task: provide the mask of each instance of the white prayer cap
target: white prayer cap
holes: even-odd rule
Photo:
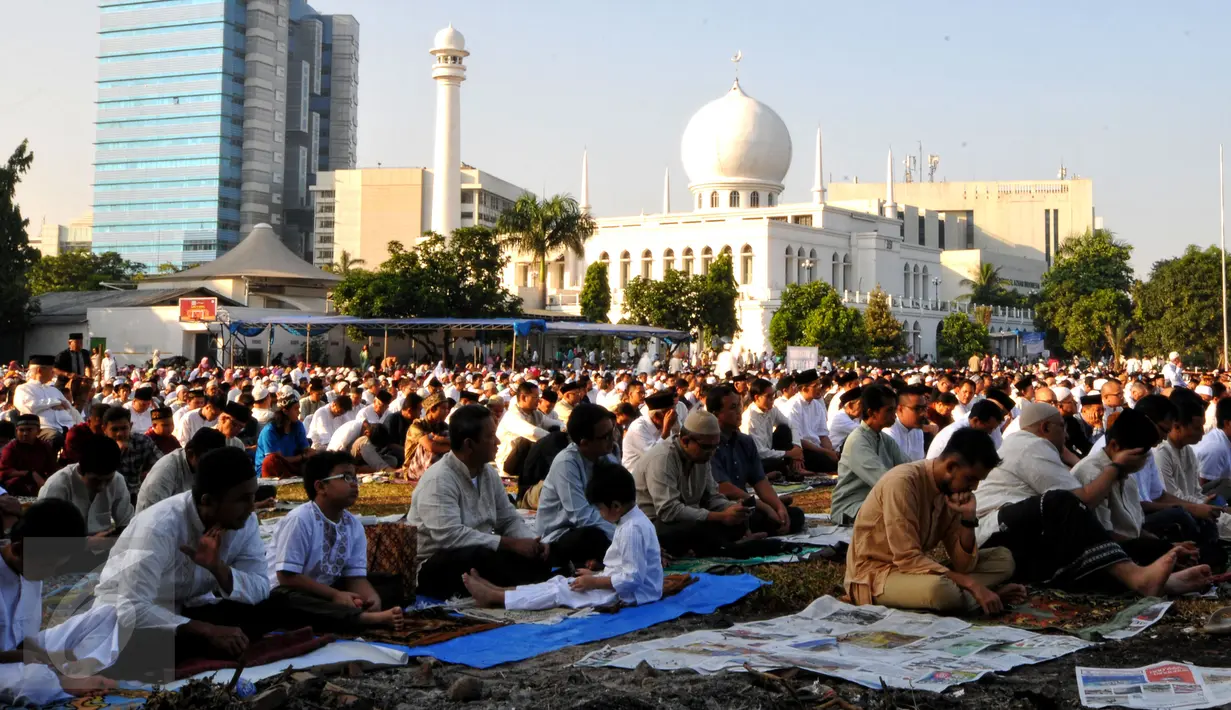
[[[1169,354],[1168,359],[1171,360],[1175,360],[1180,358],[1179,352],[1175,351],[1171,351]]]
[[[684,421],[683,429],[695,435],[706,436],[717,436],[721,435],[721,430],[717,418],[709,412],[698,409],[690,413]]]
[[[252,396],[255,401],[261,401],[269,396],[269,391],[264,384],[257,384],[252,391]]]
[[[1058,409],[1050,404],[1034,402],[1024,402],[1021,406],[1021,413],[1019,419],[1020,427],[1024,429],[1040,422],[1053,418],[1060,419],[1061,415]]]
[[[1068,388],[1060,386],[1053,386],[1051,389],[1055,395],[1057,403],[1061,403],[1071,398],[1072,398],[1072,391]]]
[[[1211,386],[1202,384],[1204,385],[1198,385],[1194,390],[1197,395],[1213,397],[1213,391]]]
[[[1098,378],[1093,383],[1093,390],[1099,390],[1109,381],[1102,378]]]
[[[907,381],[907,385],[916,385],[921,384],[923,378],[919,375],[912,375]]]

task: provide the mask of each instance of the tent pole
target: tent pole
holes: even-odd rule
[[[310,342],[311,336],[311,326],[312,325],[308,324],[307,329],[307,337],[305,343],[305,368],[310,362],[310,350],[311,346]]]
[[[388,358],[388,329],[387,326],[384,330],[384,341],[383,348],[382,359]]]
[[[513,332],[512,349],[512,356],[510,366],[511,368],[516,369],[517,336],[515,329]]]

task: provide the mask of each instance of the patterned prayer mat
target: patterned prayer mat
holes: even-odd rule
[[[459,637],[490,630],[504,625],[509,622],[500,620],[490,621],[456,616],[444,607],[436,607],[406,614],[403,619],[403,629],[400,633],[389,629],[374,629],[366,631],[359,637],[363,640],[395,644],[408,647],[431,645]]]
[[[1045,590],[1031,589],[1031,595],[1026,603],[1013,607],[997,618],[971,623],[1003,625],[1039,631],[1055,631],[1069,633],[1088,640],[1095,640],[1104,635],[1129,628],[1137,615],[1161,601],[1159,598],[1068,593],[1053,589]]]

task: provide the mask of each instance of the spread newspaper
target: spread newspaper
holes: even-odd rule
[[[1098,708],[1112,705],[1130,708],[1178,710],[1215,707],[1231,702],[1231,669],[1210,668],[1170,661],[1165,661],[1144,667],[1131,669],[1107,669],[1079,667],[1075,668],[1081,702],[1085,707]]]
[[[828,596],[818,599],[798,614],[761,621],[738,624],[727,629],[697,632],[592,652],[577,663],[582,666],[604,666],[633,669],[643,662],[658,670],[690,669],[702,673],[744,669],[745,664],[759,671],[795,667],[879,689],[883,681],[888,687],[937,691],[975,680],[991,672],[1052,660],[1094,644],[1066,635],[1045,635],[1006,626],[974,626],[960,619],[894,610],[878,606],[851,606]]]

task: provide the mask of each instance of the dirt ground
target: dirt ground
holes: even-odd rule
[[[1231,637],[1218,637],[1184,631],[1198,626],[1219,603],[1196,600],[1179,600],[1162,620],[1133,639],[1102,645],[1043,664],[1022,667],[950,689],[945,693],[873,690],[806,672],[785,671],[786,681],[775,681],[745,673],[723,673],[705,676],[686,671],[661,673],[645,667],[635,670],[575,668],[571,665],[590,651],[698,630],[726,628],[733,624],[797,612],[818,596],[841,593],[842,565],[815,560],[807,563],[754,568],[749,571],[774,583],[709,616],[691,616],[603,642],[564,649],[522,662],[483,670],[412,659],[409,667],[368,673],[364,677],[332,680],[340,687],[386,710],[429,710],[437,708],[635,710],[655,708],[748,709],[833,707],[849,710],[849,706],[878,709],[971,709],[1080,708],[1074,666],[1133,667],[1168,660],[1231,668]],[[385,512],[409,501],[409,490],[394,491],[382,486],[369,497],[366,485],[363,499],[376,511]],[[796,497],[796,504],[810,512],[828,511],[828,490]],[[452,700],[450,689],[464,678],[472,693],[478,689],[479,699],[466,702]],[[826,703],[824,685],[835,690],[841,702]]]

